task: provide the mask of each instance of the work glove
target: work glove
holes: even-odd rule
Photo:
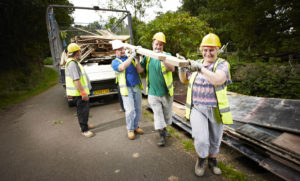
[[[189,60],[190,64],[190,70],[193,71],[200,71],[203,66],[203,64],[197,61]]]
[[[81,97],[82,95],[82,100],[87,101],[89,100],[89,98],[85,90],[81,91],[80,92]]]
[[[137,53],[136,50],[142,46],[138,46],[134,47],[131,51],[131,57],[134,58],[135,58]]]

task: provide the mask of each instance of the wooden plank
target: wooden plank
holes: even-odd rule
[[[141,47],[140,47],[135,51],[138,53],[147,56],[149,56],[153,58],[158,59],[162,61],[165,61],[170,64],[174,66],[182,67],[186,67],[189,66],[189,61],[181,59],[179,59],[176,57],[168,55],[162,53],[158,53],[154,52],[151,50],[146,49]],[[124,47],[125,47],[132,49],[137,48],[136,46],[125,43],[123,43]]]
[[[285,132],[278,137],[272,141],[272,143],[280,147],[288,150],[298,154],[299,156],[300,154],[300,137],[296,135],[288,133]]]
[[[125,41],[129,39],[131,37],[128,35],[122,35],[110,36],[106,36],[96,35],[98,36],[94,35],[96,36],[81,35],[80,38],[83,39],[89,39],[94,38],[106,40],[117,40],[115,39]]]
[[[269,152],[266,153],[270,156],[271,159],[278,161],[276,162],[280,162],[280,163],[285,165],[291,168],[292,168],[300,173],[300,166],[295,164],[294,163],[280,157]]]
[[[227,132],[227,133],[236,137],[247,141],[259,147],[267,150],[274,154],[275,154],[293,162],[297,164],[300,164],[300,157],[298,154],[294,154],[291,152],[287,152],[289,151],[280,148],[271,144],[265,144],[259,141],[239,133],[234,130],[234,129],[227,126],[224,126],[224,133]]]
[[[175,102],[173,102],[172,109],[173,112],[179,116],[184,119],[185,117],[185,107],[182,105]]]
[[[78,62],[81,62],[90,54],[94,51],[94,48],[88,48],[90,49],[86,51],[81,57],[80,61]]]
[[[271,133],[266,131],[267,130],[259,129],[258,127],[247,124],[246,124],[242,126],[237,128],[236,130],[237,132],[245,135],[253,139],[257,140],[261,142],[268,143],[272,143],[270,142],[279,136]]]

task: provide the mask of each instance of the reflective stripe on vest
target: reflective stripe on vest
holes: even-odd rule
[[[172,72],[168,71],[164,65],[162,61],[161,64],[161,68],[164,79],[170,96],[173,96],[174,90],[173,81]],[[148,94],[149,77],[148,74],[149,76],[149,67],[150,57],[147,57],[146,72],[147,72],[146,77],[147,86],[146,89],[146,94]]]
[[[116,71],[116,82],[118,82],[120,90],[120,94],[123,96],[128,96],[128,90],[126,82],[126,76],[125,71],[126,69],[122,71]],[[143,89],[143,87],[140,74],[138,74],[139,76],[140,81],[139,86],[142,91]],[[123,63],[123,61],[121,59],[117,58],[115,59],[117,60],[121,63]],[[135,62],[136,61],[132,60],[132,65],[133,63],[134,67],[136,67]]]
[[[214,114],[216,117],[217,121],[221,121],[224,124],[233,124],[232,116],[230,110],[227,94],[226,95],[227,90],[227,86],[214,86],[215,90],[216,97],[217,99],[218,107],[214,108]],[[189,119],[190,119],[191,110],[192,106],[192,91],[193,85],[197,75],[198,75],[198,72],[193,72],[189,81],[188,90],[187,89],[186,109],[186,118]],[[216,68],[220,63],[221,63],[225,61],[224,59],[218,58],[218,59],[214,65],[213,70],[214,73]],[[230,74],[230,66],[229,68],[229,76]]]
[[[65,72],[66,90],[66,94],[69,96],[81,96],[80,93],[80,92],[76,86],[76,85],[69,73],[68,66],[71,61],[75,62],[78,66],[80,68],[81,74],[80,78],[79,80],[82,86],[88,95],[90,94],[89,87],[88,88],[88,83],[84,69],[81,64],[74,60],[75,59],[69,58],[65,66]]]

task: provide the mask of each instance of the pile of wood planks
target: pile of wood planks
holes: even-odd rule
[[[115,51],[112,50],[112,46],[109,42],[109,41],[119,39],[117,40],[126,41],[128,40],[130,36],[128,35],[117,35],[107,30],[95,30],[100,34],[96,34],[85,30],[79,29],[80,30],[86,33],[90,34],[91,35],[86,35],[76,36],[70,40],[73,43],[77,43],[81,48],[81,58],[80,62],[87,58],[104,57],[110,56],[113,57],[115,56]]]
[[[230,106],[234,121],[234,125],[225,125],[222,142],[258,163],[259,165],[285,180],[300,180],[300,123],[300,100],[294,100],[271,98],[264,98],[239,95],[240,94],[229,93],[228,98],[229,98]],[[186,95],[174,95],[173,112],[173,122],[191,134],[191,126],[189,120],[186,120],[184,107],[185,103]]]

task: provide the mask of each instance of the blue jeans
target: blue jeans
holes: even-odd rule
[[[137,86],[129,87],[128,88],[128,96],[122,96],[124,106],[125,110],[126,119],[127,129],[128,131],[132,131],[139,127],[138,123],[140,118],[141,112],[141,97],[142,99],[141,91],[138,84]]]

